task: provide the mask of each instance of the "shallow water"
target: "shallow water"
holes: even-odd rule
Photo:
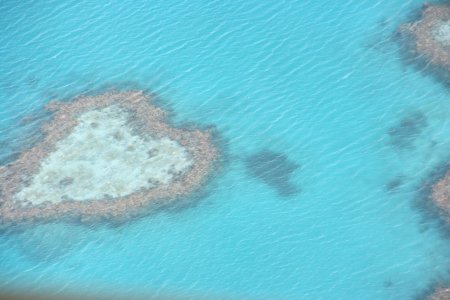
[[[448,163],[450,154],[448,90],[433,78],[402,62],[392,31],[421,5],[421,1],[254,1],[147,1],[62,1],[43,3],[35,1],[1,1],[0,25],[0,157],[6,163],[35,140],[36,129],[47,116],[41,109],[52,98],[64,98],[113,86],[123,88],[138,87],[158,92],[163,105],[174,112],[174,122],[216,126],[220,133],[227,160],[220,172],[205,189],[202,199],[183,209],[172,209],[117,227],[52,224],[17,233],[3,233],[0,237],[0,281],[6,287],[52,286],[64,290],[113,286],[127,290],[143,290],[158,294],[211,295],[265,299],[408,299],[422,294],[432,283],[449,281],[450,239],[424,200],[423,186],[437,170]],[[275,180],[249,172],[245,162],[262,151],[268,151],[286,159],[279,165],[267,164],[269,174],[287,179],[296,192],[281,196]],[[31,115],[36,117],[24,123],[20,119]]]

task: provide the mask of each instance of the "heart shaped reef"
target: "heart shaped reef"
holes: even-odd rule
[[[51,102],[46,108],[54,113],[52,120],[43,126],[44,138],[40,143],[22,154],[18,160],[0,168],[0,217],[3,224],[32,220],[51,220],[59,217],[74,216],[84,220],[122,218],[138,214],[142,210],[149,207],[158,207],[187,195],[201,186],[212,169],[219,153],[213,144],[210,132],[196,129],[182,129],[169,126],[165,119],[165,113],[162,109],[151,104],[148,96],[139,90],[126,92],[111,92],[95,96],[82,96],[70,102]]]

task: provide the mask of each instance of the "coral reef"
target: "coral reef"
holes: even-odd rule
[[[450,288],[437,288],[431,295],[426,298],[428,300],[450,300]]]
[[[430,5],[428,4],[423,7],[420,19],[411,23],[405,24],[400,28],[400,32],[412,37],[412,42],[413,50],[416,54],[424,56],[432,63],[435,65],[441,66],[447,69],[450,69],[450,6],[446,5]]]
[[[447,171],[444,177],[439,180],[438,182],[433,185],[432,190],[432,196],[431,198],[434,204],[440,209],[447,221],[450,221],[450,171]]]
[[[137,214],[146,207],[157,207],[169,203],[192,192],[200,187],[212,170],[219,152],[212,142],[211,132],[194,129],[185,129],[172,127],[166,122],[165,113],[162,109],[151,104],[151,98],[141,91],[130,91],[122,92],[114,91],[94,96],[81,96],[69,102],[50,102],[46,108],[53,112],[53,119],[43,126],[44,137],[38,144],[22,153],[17,160],[0,168],[0,217],[2,225],[24,221],[49,220],[62,217],[76,217],[81,220],[112,219],[121,219]]]

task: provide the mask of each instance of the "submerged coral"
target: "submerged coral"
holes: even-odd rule
[[[433,185],[432,190],[432,200],[436,206],[440,209],[446,219],[450,221],[450,171],[448,171],[445,176],[438,181],[438,182]]]
[[[449,49],[450,45],[450,6],[446,5],[425,5],[422,11],[421,18],[415,22],[405,24],[401,27],[400,31],[408,36],[412,36],[412,50],[418,54],[426,57],[429,61],[435,65],[442,66],[450,70],[450,53]]]
[[[246,158],[245,163],[248,173],[257,178],[266,184],[276,189],[279,195],[283,197],[291,196],[299,192],[298,187],[291,182],[291,177],[295,171],[301,167],[297,164],[289,160],[287,156],[281,153],[274,152],[267,150],[262,150]]]
[[[210,132],[193,129],[188,130],[171,127],[166,123],[164,111],[150,103],[149,97],[141,91],[130,91],[126,92],[111,92],[96,96],[86,96],[80,97],[71,102],[51,102],[47,108],[54,112],[53,120],[43,127],[45,136],[40,143],[20,155],[19,159],[0,168],[0,217],[3,223],[31,220],[46,220],[66,216],[76,216],[86,220],[100,218],[113,219],[131,215],[152,204],[159,206],[188,194],[199,187],[211,171],[218,154],[217,150],[212,142]]]
[[[396,125],[392,127],[388,130],[388,134],[390,138],[390,144],[395,147],[400,149],[404,149],[409,148],[413,145],[416,138],[421,135],[428,125],[428,121],[425,115],[419,111],[410,113],[400,120]]]
[[[450,298],[450,288],[437,288],[431,295],[426,298],[428,300],[449,300]]]

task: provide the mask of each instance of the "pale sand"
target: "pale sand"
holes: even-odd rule
[[[435,25],[433,32],[434,38],[445,45],[450,45],[450,21],[442,21]]]
[[[185,148],[180,146],[177,142],[167,138],[156,139],[151,137],[134,134],[128,123],[129,114],[115,105],[101,109],[85,112],[76,118],[78,123],[69,135],[56,143],[54,151],[43,160],[39,171],[33,178],[31,184],[17,193],[15,199],[22,201],[27,201],[34,205],[49,201],[56,203],[65,200],[84,200],[116,198],[128,195],[141,189],[150,189],[159,184],[168,184],[175,174],[180,174],[193,164]]]

